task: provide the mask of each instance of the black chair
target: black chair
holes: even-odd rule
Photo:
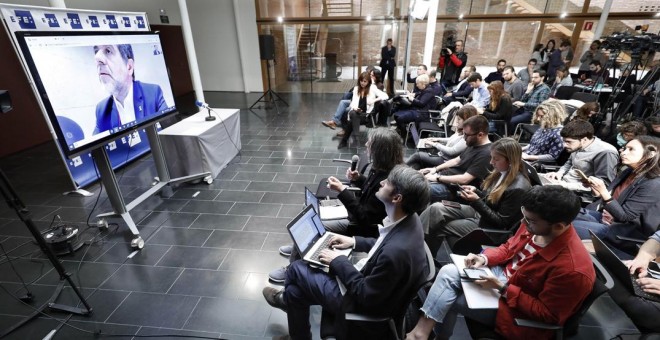
[[[556,93],[555,94],[555,98],[561,100],[571,99],[572,95],[577,92],[581,91],[581,89],[573,86],[562,86],[558,88]]]
[[[592,261],[596,270],[597,276],[591,291],[574,314],[568,318],[564,325],[559,325],[519,318],[513,319],[516,325],[524,327],[530,327],[555,331],[555,339],[561,340],[565,337],[576,335],[579,328],[579,322],[596,300],[614,286],[614,281],[607,271],[593,255],[591,255]],[[489,327],[469,318],[465,318],[468,329],[473,339],[502,339],[503,337],[496,333]]]
[[[437,134],[444,138],[449,137],[450,125],[454,119],[456,112],[461,108],[457,107],[450,110],[444,119],[439,112],[439,110],[437,115],[431,115],[429,121],[420,122],[418,125],[418,129],[420,138],[424,138],[425,132],[427,137],[432,134]]]
[[[356,313],[346,312],[344,315],[346,322],[359,322],[363,324],[372,323],[376,325],[386,323],[390,335],[388,338],[400,340],[405,338],[405,333],[410,330],[405,326],[413,324],[418,320],[408,320],[407,317],[414,317],[410,310],[410,306],[416,301],[419,305],[420,293],[422,293],[422,304],[425,297],[426,288],[433,283],[436,273],[435,262],[427,245],[425,244],[425,250],[427,263],[429,271],[426,276],[422,277],[420,280],[409,293],[409,302],[399,308],[394,316],[374,316]],[[320,337],[325,340],[331,340],[335,339],[334,316],[322,311]],[[412,309],[417,310],[417,308]]]
[[[577,92],[573,93],[570,99],[577,100],[581,101],[585,103],[593,102],[597,102],[598,100],[598,95],[596,94],[585,92]]]

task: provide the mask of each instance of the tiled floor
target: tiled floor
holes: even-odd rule
[[[288,262],[277,253],[278,246],[290,242],[284,226],[302,207],[303,189],[306,185],[315,188],[321,178],[345,173],[345,167],[331,161],[335,158],[350,159],[356,149],[337,151],[333,131],[321,126],[320,121],[331,117],[338,100],[337,94],[309,95],[290,94],[286,96],[291,106],[279,116],[273,111],[258,110],[253,112],[246,110],[260,94],[208,93],[206,100],[215,107],[241,108],[242,153],[210,184],[187,184],[174,188],[170,197],[154,196],[138,206],[132,213],[147,244],[141,252],[129,259],[131,234],[122,223],[106,232],[86,228],[85,221],[100,197],[95,213],[107,211],[110,206],[97,184],[86,188],[97,195],[90,197],[61,196],[68,188],[65,174],[53,144],[49,143],[0,160],[0,167],[6,172],[19,195],[28,204],[38,228],[44,230],[56,214],[67,223],[78,226],[88,244],[72,256],[60,258],[94,309],[91,317],[73,317],[69,323],[76,328],[64,326],[53,339],[92,339],[94,332],[126,335],[118,338],[132,339],[135,335],[187,335],[236,339],[263,339],[287,333],[286,314],[265,304],[260,291],[267,283],[267,272]],[[0,329],[5,329],[32,311],[9,295],[24,296],[21,281],[27,282],[35,299],[31,306],[40,306],[54,290],[59,276],[34,245],[25,226],[5,204],[0,204],[0,244],[12,259],[11,265],[0,252]],[[634,326],[607,295],[598,300],[584,318],[577,339],[609,339],[617,334],[635,332]],[[151,156],[145,156],[118,173],[121,190],[127,199],[134,198],[149,187],[155,174]],[[40,339],[57,326],[57,321],[42,315],[6,338],[9,339]],[[58,301],[75,305],[79,302],[67,288]],[[455,339],[469,339],[462,319],[455,332]],[[320,318],[319,309],[312,314],[316,327]],[[48,314],[62,320],[62,314]]]

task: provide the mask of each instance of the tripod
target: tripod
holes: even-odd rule
[[[60,281],[54,293],[45,304],[38,308],[31,314],[27,316],[22,320],[8,329],[0,333],[0,338],[4,337],[15,330],[19,328],[43,312],[47,308],[54,310],[81,315],[91,315],[92,309],[83,296],[66,271],[62,264],[57,258],[53,251],[48,245],[31,218],[31,214],[15,192],[5,174],[0,169],[0,191],[3,197],[11,208],[13,208],[20,219],[25,224],[42,251],[47,257],[60,276]],[[63,289],[66,282],[68,283],[85,308],[56,304],[55,301]]]
[[[249,109],[251,109],[258,103],[262,102],[266,103],[266,109],[270,108],[269,104],[273,103],[279,116],[280,112],[277,102],[278,100],[282,102],[287,106],[289,106],[287,102],[281,98],[279,94],[272,90],[271,85],[270,69],[271,67],[270,60],[266,60],[267,64],[267,70],[268,88],[259,99],[252,104]]]

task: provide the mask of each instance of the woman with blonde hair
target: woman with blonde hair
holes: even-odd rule
[[[564,148],[563,140],[560,135],[561,130],[563,127],[563,122],[566,118],[566,112],[564,104],[560,101],[555,99],[548,99],[540,104],[535,111],[532,121],[540,126],[534,133],[528,145],[523,148],[523,152],[522,159],[528,161],[555,162],[558,158]]]
[[[492,144],[490,153],[493,170],[483,183],[481,190],[473,186],[465,185],[460,187],[460,198],[469,204],[462,204],[445,201],[433,204],[426,209],[420,216],[426,236],[426,241],[434,255],[437,252],[445,238],[451,247],[459,239],[475,229],[484,228],[507,230],[513,226],[522,216],[520,209],[522,196],[531,186],[525,167],[521,157],[522,151],[520,144],[512,138],[502,138]]]

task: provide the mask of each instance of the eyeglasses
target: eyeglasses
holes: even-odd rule
[[[532,224],[530,222],[525,215],[525,210],[523,206],[521,206],[522,219],[528,226]]]

